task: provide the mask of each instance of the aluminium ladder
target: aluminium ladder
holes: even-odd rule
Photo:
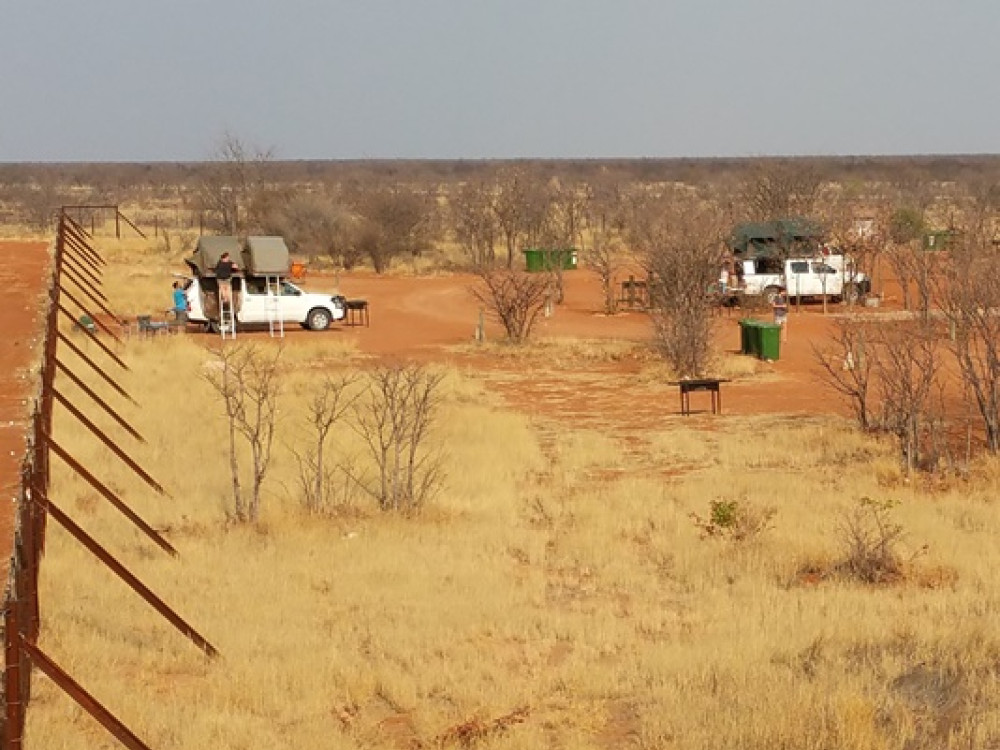
[[[222,339],[236,339],[236,326],[234,306],[234,299],[231,279],[219,280],[219,313],[220,317],[219,324],[219,329]],[[228,303],[222,292],[222,284],[228,285]]]
[[[281,278],[277,276],[265,276],[267,314],[269,327],[269,336],[274,337],[284,338],[284,323],[281,306]]]

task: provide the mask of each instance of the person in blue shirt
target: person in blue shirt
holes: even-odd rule
[[[179,281],[173,282],[173,309],[175,317],[178,321],[187,321],[188,303],[185,291]]]

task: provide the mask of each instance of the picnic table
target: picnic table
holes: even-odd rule
[[[690,393],[698,391],[708,391],[711,395],[711,414],[722,414],[722,407],[721,384],[725,382],[730,382],[729,379],[717,378],[702,378],[698,379],[684,379],[670,382],[671,386],[676,384],[679,388],[681,409],[682,416],[691,414],[690,403]]]

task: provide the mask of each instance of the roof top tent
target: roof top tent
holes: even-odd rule
[[[288,247],[281,236],[249,236],[242,256],[243,266],[248,277],[263,278],[266,292],[266,307],[270,336],[284,337],[284,316],[281,310],[280,278],[288,275],[290,270],[290,261]]]
[[[198,277],[213,276],[215,268],[223,254],[227,252],[238,264],[242,246],[238,238],[233,236],[202,236],[199,240],[193,255],[184,261]]]
[[[796,218],[764,222],[739,224],[735,227],[730,243],[730,248],[735,256],[750,259],[761,257],[776,257],[796,255],[807,256],[815,254],[825,234],[823,228],[817,223],[805,218]]]
[[[283,238],[279,236],[252,236],[247,239],[246,249],[242,252],[242,266],[248,275],[259,276],[287,276],[290,271],[290,261],[288,248]]]

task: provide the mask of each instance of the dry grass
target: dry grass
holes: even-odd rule
[[[223,520],[228,488],[221,410],[199,374],[213,358],[200,336],[130,342],[123,382],[143,405],[133,408],[95,384],[149,440],[121,445],[170,490],[171,498],[158,497],[59,410],[55,434],[180,549],[180,560],[162,556],[81,481],[55,462],[52,497],[219,648],[223,658],[210,662],[52,523],[42,579],[43,647],[155,748],[559,747],[586,748],[852,748],[891,749],[996,747],[1000,740],[1000,643],[994,620],[1000,604],[996,463],[981,463],[968,481],[928,495],[879,478],[894,459],[889,449],[831,419],[721,417],[710,432],[678,419],[663,420],[639,442],[617,431],[513,412],[484,385],[448,371],[437,440],[448,458],[447,489],[423,515],[409,519],[380,514],[360,502],[349,515],[307,516],[300,511],[288,443],[302,438],[303,402],[321,368],[306,366],[322,352],[290,346],[280,446],[258,527],[228,527]],[[863,495],[895,501],[905,549],[929,548],[902,582],[881,588],[802,574],[836,563],[838,518]],[[116,744],[48,681],[39,677],[29,714],[28,747],[115,748]],[[775,509],[771,531],[744,542],[703,538],[690,514],[706,515],[713,500]],[[142,269],[127,286],[138,294],[155,275]],[[337,434],[341,454],[357,449],[346,429]],[[109,432],[121,432],[88,408]],[[593,352],[596,363],[615,348]]]

